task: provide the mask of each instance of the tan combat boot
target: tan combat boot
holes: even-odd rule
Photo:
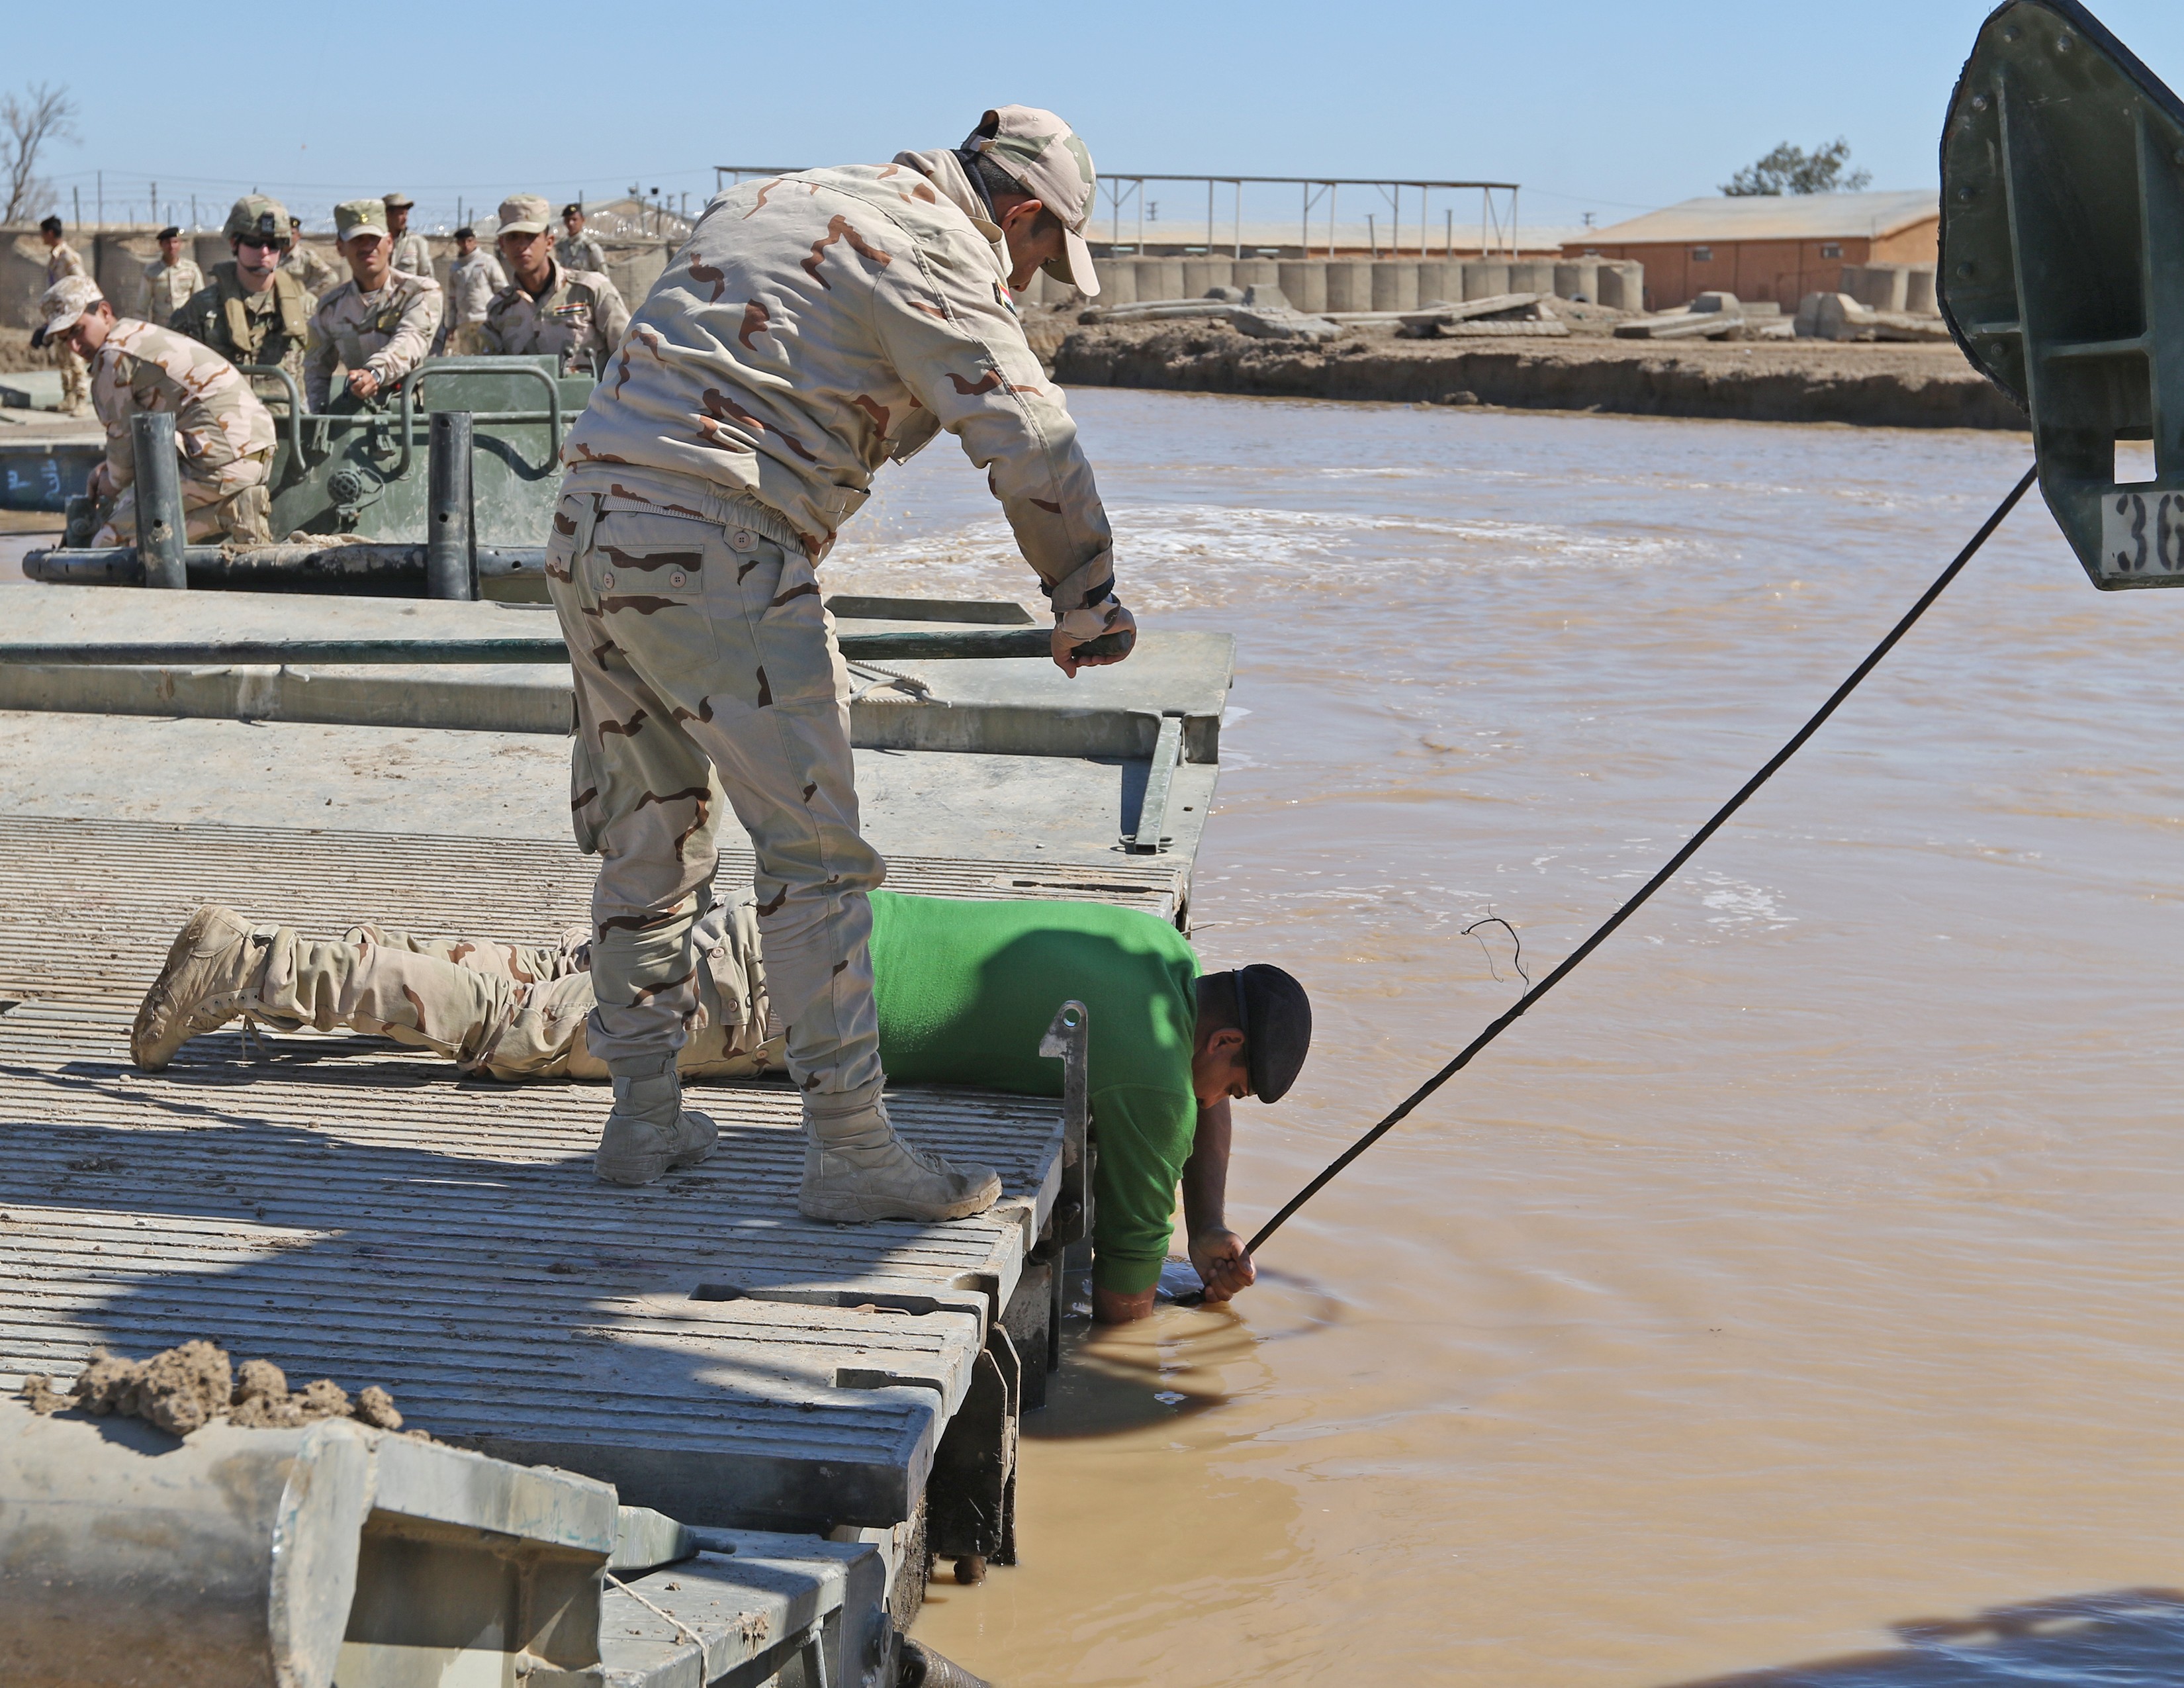
[[[131,1030],[131,1057],[143,1071],[162,1071],[184,1042],[225,1025],[254,1005],[255,989],[266,971],[274,928],[255,928],[231,909],[208,904],[193,915],[172,944],[164,967],[140,1006]]]
[[[708,1115],[682,1109],[680,1081],[671,1053],[653,1059],[610,1063],[615,1100],[595,1155],[595,1174],[602,1180],[628,1186],[653,1183],[668,1172],[699,1164],[714,1152],[718,1128]]]
[[[895,1134],[876,1085],[868,1098],[806,1097],[805,1159],[798,1208],[808,1218],[839,1223],[898,1219],[932,1222],[971,1217],[991,1206],[1002,1192],[999,1174],[983,1165],[958,1166],[906,1143]],[[823,1111],[828,1103],[852,1103],[844,1111]]]

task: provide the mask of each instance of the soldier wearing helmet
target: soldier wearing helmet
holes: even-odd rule
[[[234,257],[213,267],[210,280],[176,312],[171,326],[216,350],[237,365],[279,365],[300,383],[310,320],[311,304],[300,279],[281,262],[292,243],[292,225],[286,207],[271,198],[250,194],[236,201],[223,227]],[[284,393],[277,382],[254,382],[265,397]]]

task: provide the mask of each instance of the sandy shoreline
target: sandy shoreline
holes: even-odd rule
[[[1249,338],[1220,324],[1197,323],[1084,326],[1056,324],[1045,331],[1060,340],[1051,355],[1056,376],[1067,387],[1101,386],[1282,397],[1462,404],[1694,418],[1910,427],[2024,430],[2026,419],[1948,344],[1862,344],[1806,341],[1659,344],[1584,336],[1516,343],[1402,339],[1388,333],[1353,333],[1323,347]]]

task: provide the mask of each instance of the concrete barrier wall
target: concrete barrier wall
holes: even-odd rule
[[[1278,286],[1298,310],[1316,314],[1327,310],[1326,265],[1324,262],[1292,261],[1278,264]]]
[[[1496,298],[1511,292],[1509,281],[1510,265],[1507,260],[1467,260],[1461,265],[1462,301]]]
[[[1193,298],[1204,298],[1214,289],[1234,286],[1234,260],[1224,258],[1188,259],[1183,261],[1183,297]]]
[[[1410,310],[1434,302],[1460,303],[1524,291],[1584,298],[1624,310],[1643,310],[1643,265],[1635,261],[1588,259],[1560,260],[1320,259],[1290,260],[1123,257],[1098,259],[1103,305],[1201,298],[1216,287],[1279,286],[1292,305],[1301,311],[1338,313]],[[1067,304],[1073,291],[1047,280],[1034,298],[1037,304]]]
[[[1134,303],[1138,301],[1134,260],[1127,258],[1106,258],[1095,260],[1101,287],[1097,303],[1103,305]]]
[[[1871,262],[1860,265],[1847,265],[1842,269],[1839,290],[1871,309],[1938,315],[1939,308],[1936,292],[1936,266],[1930,264],[1914,265],[1898,262]]]
[[[1329,261],[1324,266],[1327,311],[1338,313],[1362,312],[1373,309],[1371,293],[1372,264],[1361,260]]]
[[[1603,260],[1599,265],[1596,279],[1598,290],[1596,302],[1606,307],[1632,312],[1643,311],[1646,308],[1643,265],[1637,260]]]
[[[1415,309],[1419,303],[1418,292],[1418,265],[1416,261],[1390,260],[1373,262],[1371,268],[1372,309],[1377,311],[1404,311]]]
[[[1600,261],[1596,259],[1559,261],[1554,267],[1554,292],[1557,298],[1598,303]]]
[[[1553,293],[1556,265],[1551,260],[1525,260],[1510,263],[1510,292],[1516,292]]]
[[[1139,302],[1178,299],[1187,298],[1184,261],[1179,259],[1134,259],[1137,297]]]

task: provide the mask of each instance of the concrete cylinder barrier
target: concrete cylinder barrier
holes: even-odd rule
[[[1912,265],[1908,273],[1905,309],[1912,314],[1931,315],[1939,315],[1936,268],[1933,265]]]
[[[1559,298],[1599,303],[1599,279],[1602,265],[1598,259],[1576,259],[1557,263],[1554,267],[1554,294]]]
[[[1419,302],[1418,294],[1418,264],[1413,260],[1379,260],[1371,264],[1371,309],[1377,311],[1414,311]]]
[[[1278,264],[1278,284],[1285,296],[1298,310],[1315,314],[1327,310],[1326,264],[1323,261],[1290,261]]]
[[[1502,296],[1512,291],[1509,281],[1510,265],[1505,260],[1482,259],[1465,261],[1461,265],[1462,301],[1469,301]]]
[[[1371,310],[1371,264],[1362,260],[1329,261],[1324,266],[1325,309],[1329,313],[1363,312]]]
[[[1249,259],[1234,261],[1233,285],[1241,289],[1256,286],[1279,286],[1279,273],[1284,266],[1271,259]]]
[[[1184,297],[1200,298],[1206,297],[1212,290],[1234,286],[1234,260],[1228,258],[1190,259],[1182,261]]]
[[[1597,273],[1598,303],[1613,309],[1639,313],[1646,309],[1643,265],[1636,260],[1602,260]]]
[[[1510,283],[1508,291],[1514,292],[1552,293],[1553,290],[1555,265],[1552,261],[1522,260],[1512,262],[1509,266]]]
[[[1137,302],[1177,301],[1186,298],[1184,262],[1179,259],[1135,259]]]
[[[1418,265],[1417,293],[1418,305],[1460,303],[1462,292],[1461,265],[1438,260],[1425,260]]]
[[[1127,304],[1137,302],[1136,281],[1134,259],[1127,258],[1104,258],[1095,260],[1095,266],[1101,285],[1100,292],[1095,303],[1100,305]]]
[[[1909,265],[1884,262],[1864,265],[1862,285],[1853,295],[1872,309],[1898,313],[1905,311],[1908,306]]]

